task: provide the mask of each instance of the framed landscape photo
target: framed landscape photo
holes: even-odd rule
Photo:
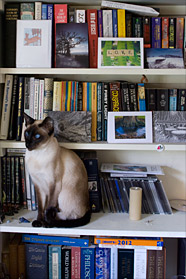
[[[143,42],[143,38],[116,38],[114,37],[104,38],[100,37],[102,38],[98,38],[98,68],[144,68],[144,61]]]
[[[108,112],[108,139],[107,139],[109,143],[152,143],[153,138],[152,135],[152,112]]]

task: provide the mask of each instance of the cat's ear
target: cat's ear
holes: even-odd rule
[[[40,127],[44,127],[48,132],[49,135],[52,135],[54,131],[54,122],[52,118],[50,117],[46,117],[41,124],[39,124]]]
[[[26,128],[27,126],[32,124],[36,121],[34,119],[25,113],[24,114],[25,124]]]

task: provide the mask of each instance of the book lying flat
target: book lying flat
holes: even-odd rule
[[[118,9],[122,9],[135,13],[142,15],[151,16],[158,16],[159,14],[159,12],[154,9],[150,7],[137,5],[131,4],[122,3],[118,2],[106,1],[102,1],[101,6],[102,7],[113,8]]]
[[[128,174],[138,174],[146,175],[144,174],[159,175],[164,175],[164,173],[161,167],[157,165],[145,165],[135,164],[137,165],[131,164],[126,164],[108,163],[102,163],[101,168],[101,172],[113,173]]]

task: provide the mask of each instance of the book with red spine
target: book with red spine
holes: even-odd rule
[[[169,48],[169,18],[167,17],[162,17],[162,48]]]
[[[80,278],[80,266],[81,252],[81,248],[77,246],[75,247],[76,246],[72,247],[71,248],[71,279],[76,279]]]
[[[98,25],[97,10],[95,9],[88,9],[87,12],[88,33],[89,45],[89,67],[92,68],[97,68],[97,58],[98,52],[97,54],[98,48]]]
[[[59,23],[67,23],[68,14],[67,5],[68,4],[54,4],[54,35],[56,40],[56,24]],[[54,65],[56,68],[56,44],[55,42],[54,49],[54,53],[55,57],[54,61]]]
[[[151,46],[151,18],[147,16],[143,18],[143,32],[144,44],[144,48],[150,48]]]

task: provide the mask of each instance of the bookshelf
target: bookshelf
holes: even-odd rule
[[[34,228],[29,224],[20,224],[18,218],[23,216],[31,221],[36,215],[36,212],[30,212],[23,210],[13,217],[15,218],[7,217],[3,224],[0,225],[0,248],[6,233],[32,233],[54,235],[99,235],[122,236],[143,236],[150,237],[160,236],[169,239],[186,238],[186,213],[173,211],[173,215],[142,215],[141,221],[130,221],[127,214],[103,214],[102,212],[92,214],[91,223],[83,227],[71,229],[58,229],[52,228],[48,229],[42,228]],[[109,144],[105,142],[97,142],[93,143],[67,143],[59,144],[73,150],[96,150],[98,155],[99,162],[109,162],[146,163],[160,164],[165,169],[165,175],[162,179],[165,189],[169,199],[175,198],[186,199],[186,177],[185,173],[186,165],[186,144],[163,144],[164,149],[161,153],[157,151],[157,144]],[[173,85],[182,88],[186,88],[186,69],[113,69],[74,69],[45,69],[23,68],[19,69],[15,68],[0,68],[0,83],[3,83],[6,74],[15,74],[36,75],[40,77],[55,77],[64,80],[68,79],[72,80],[89,81],[120,80],[126,80],[132,82],[140,82],[142,75],[146,75],[150,85],[154,86],[155,84],[166,88]],[[185,0],[179,0],[175,2],[174,0],[157,0],[155,1],[143,0],[140,4],[149,5],[160,8],[160,13],[164,15],[186,15],[186,4]],[[3,156],[7,148],[24,149],[25,145],[24,142],[8,141],[0,141],[0,156]],[[86,0],[74,0],[69,2],[76,6],[87,6]],[[89,7],[95,6],[99,8],[101,0],[89,1]],[[55,3],[66,3],[69,1],[60,0],[56,0]],[[4,1],[0,0],[0,9],[3,9]],[[176,262],[171,261],[167,263],[176,266]],[[136,0],[126,2],[139,4]],[[31,2],[26,0],[16,2]],[[12,0],[7,0],[7,2],[12,2]],[[5,222],[10,219],[10,223]],[[48,0],[44,2],[52,2]]]

